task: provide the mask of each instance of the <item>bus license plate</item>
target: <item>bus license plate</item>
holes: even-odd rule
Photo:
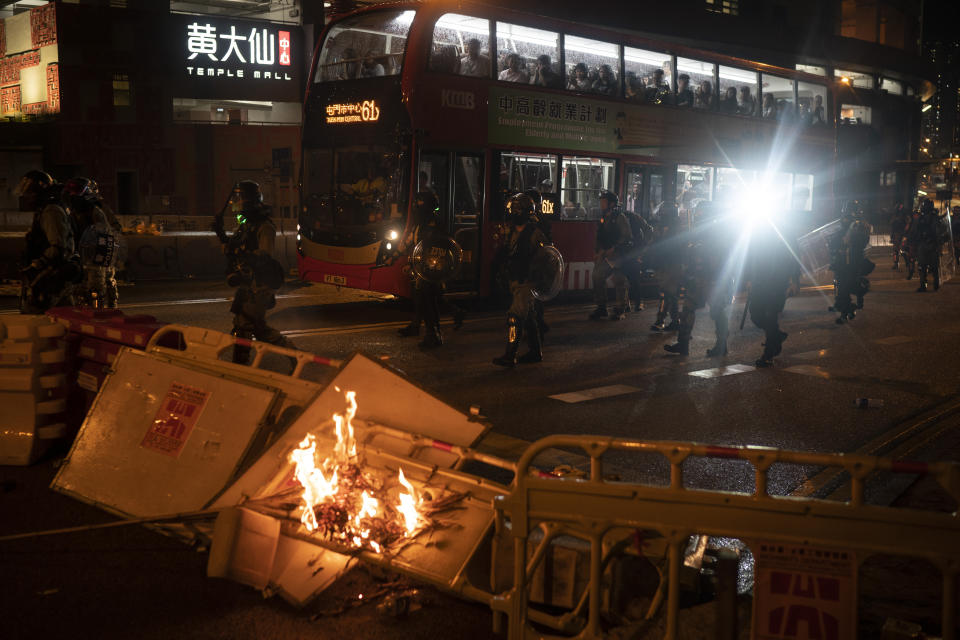
[[[347,283],[346,278],[343,276],[328,274],[324,274],[324,282],[326,283],[345,286]]]

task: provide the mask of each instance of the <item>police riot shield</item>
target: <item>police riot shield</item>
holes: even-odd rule
[[[547,301],[555,297],[562,288],[564,273],[564,262],[561,253],[552,245],[545,245],[540,248],[531,263],[530,279],[534,284],[533,295],[536,300]]]
[[[830,245],[833,237],[843,230],[839,219],[801,236],[798,240],[799,255],[804,274],[808,278],[819,284],[827,284],[831,282],[833,277],[830,271],[831,255]]]
[[[416,276],[428,282],[437,283],[443,283],[453,278],[459,270],[462,261],[463,251],[457,242],[448,236],[437,235],[427,237],[420,241],[414,248],[411,258],[411,268]]]

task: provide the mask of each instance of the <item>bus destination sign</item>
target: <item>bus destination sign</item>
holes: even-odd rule
[[[366,122],[374,122],[380,119],[380,109],[375,100],[366,100],[354,103],[337,103],[327,105],[325,109],[326,113],[326,122],[329,124],[340,124]]]

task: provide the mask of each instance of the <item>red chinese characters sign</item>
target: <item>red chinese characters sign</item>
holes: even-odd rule
[[[198,420],[210,395],[208,391],[179,383],[174,381],[156,414],[152,423],[140,444],[141,447],[174,457],[178,457]]]
[[[753,640],[840,640],[856,637],[856,566],[853,553],[849,551],[778,543],[761,543],[753,546],[756,561],[752,636]]]

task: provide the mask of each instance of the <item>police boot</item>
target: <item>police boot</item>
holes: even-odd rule
[[[598,305],[594,311],[590,314],[589,319],[593,320],[597,320],[608,317],[608,313],[607,309],[605,305]]]
[[[673,353],[685,356],[689,355],[689,342],[684,340],[680,340],[676,343],[671,345],[664,345],[664,350],[670,353]]]
[[[542,341],[540,332],[535,319],[528,322],[525,331],[525,336],[527,344],[529,348],[528,352],[518,358],[519,363],[537,363],[542,362]]]
[[[512,315],[508,317],[508,331],[506,348],[503,355],[492,360],[495,365],[513,368],[517,362],[517,355],[523,331],[522,324],[517,316]]]
[[[650,330],[654,332],[663,332],[665,329],[664,321],[667,314],[667,306],[665,296],[662,292],[660,294],[655,322],[651,325]]]
[[[727,355],[727,348],[726,339],[722,339],[718,338],[714,346],[706,351],[706,355],[709,357],[721,357]]]

